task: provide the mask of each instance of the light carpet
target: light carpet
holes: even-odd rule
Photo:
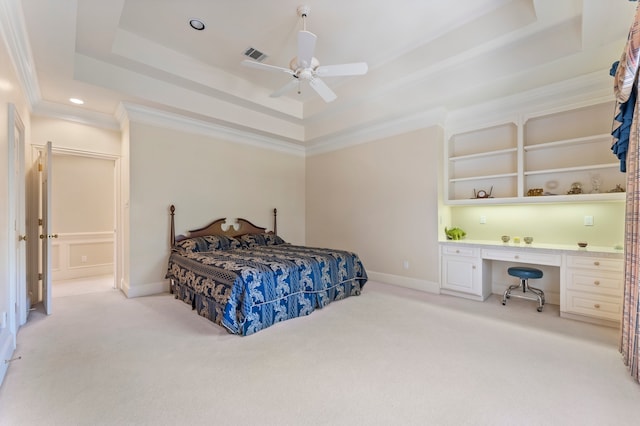
[[[71,295],[54,299],[54,313],[48,317],[35,310],[18,335],[17,361],[12,362],[0,391],[0,425],[427,425],[637,425],[640,418],[640,386],[632,380],[617,350],[618,330],[559,318],[557,306],[549,305],[539,314],[532,302],[511,299],[505,307],[495,295],[483,303],[429,294],[369,281],[361,296],[334,303],[306,317],[287,321],[247,337],[234,336],[191,311],[190,307],[166,294],[127,300],[119,291]]]

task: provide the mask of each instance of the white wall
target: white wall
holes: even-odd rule
[[[6,315],[6,321],[2,321],[4,326],[0,330],[0,384],[8,366],[4,361],[11,358],[16,345],[15,336],[17,321],[15,310],[16,294],[16,275],[9,272],[14,268],[9,263],[9,250],[14,250],[15,241],[8,238],[12,233],[12,225],[9,221],[10,212],[15,208],[9,199],[9,161],[14,161],[9,156],[8,118],[9,104],[14,104],[19,115],[25,126],[25,140],[29,140],[30,124],[30,117],[24,92],[21,88],[4,40],[0,38],[0,206],[0,268],[0,317]]]
[[[124,222],[129,222],[129,247],[126,253],[124,290],[129,297],[156,293],[168,289],[168,284],[164,278],[169,250],[169,205],[176,204],[176,232],[181,233],[204,226],[216,219],[223,217],[231,218],[242,217],[257,225],[272,228],[272,209],[278,208],[278,233],[287,241],[300,244],[305,242],[305,214],[304,157],[224,140],[211,136],[168,129],[130,121],[128,130],[129,160],[128,171],[122,175],[129,174],[129,207]]]
[[[307,171],[306,224],[308,245],[331,247],[355,251],[361,258],[371,278],[385,282],[430,291],[439,291],[438,252],[438,214],[439,172],[443,134],[441,127],[431,127],[331,152],[312,156],[307,159]]]

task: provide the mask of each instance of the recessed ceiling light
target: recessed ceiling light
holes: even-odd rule
[[[75,104],[81,105],[84,104],[84,101],[80,99],[76,98],[70,98],[69,101]]]
[[[191,19],[189,22],[190,26],[194,29],[200,31],[204,30],[205,28],[205,23],[202,21],[198,19]]]

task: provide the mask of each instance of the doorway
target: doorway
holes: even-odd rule
[[[49,256],[50,260],[49,279],[51,298],[115,290],[116,204],[118,158],[93,153],[81,152],[57,148],[53,145],[52,154],[46,166],[51,171],[50,199],[48,203],[51,213],[49,232],[52,237]],[[39,198],[41,218],[43,203],[41,195]],[[41,183],[44,178],[40,172],[39,179]],[[41,272],[44,272],[44,267],[40,261]],[[41,298],[46,292],[40,291]],[[48,285],[44,281],[42,286]]]
[[[53,153],[52,184],[52,228],[57,236],[52,243],[52,297],[103,291],[114,288],[115,205],[115,159],[60,152],[54,149]]]

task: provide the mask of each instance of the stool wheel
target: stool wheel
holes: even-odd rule
[[[543,308],[544,307],[538,307],[537,310],[538,312],[542,312]]]

